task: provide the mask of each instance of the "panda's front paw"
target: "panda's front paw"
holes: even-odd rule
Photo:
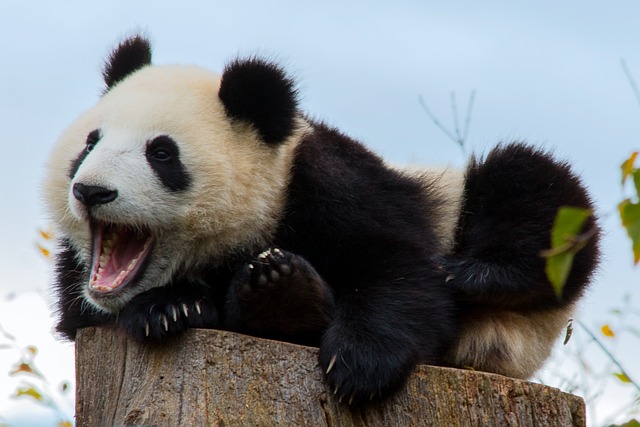
[[[216,308],[209,299],[203,296],[199,298],[185,297],[174,297],[164,294],[162,287],[159,291],[151,290],[137,296],[130,301],[118,315],[117,322],[120,328],[139,341],[159,342],[184,331],[190,328],[212,328],[218,326],[219,322],[218,313]]]
[[[335,395],[340,402],[345,402],[350,405],[359,405],[383,398],[394,392],[402,385],[416,362],[409,349],[382,337],[369,336],[366,340],[360,340],[355,336],[341,336],[335,333],[331,329],[325,334],[319,353],[319,359],[320,365],[326,377],[326,381],[331,393]]]
[[[246,299],[250,298],[257,292],[263,291],[270,287],[276,286],[287,281],[287,277],[291,276],[294,269],[294,255],[276,248],[270,248],[261,253],[252,261],[247,264],[247,268],[249,272],[248,280],[244,281],[242,288],[239,291],[238,297]]]
[[[318,345],[319,339],[331,320],[334,308],[333,292],[311,265],[302,256],[277,248],[271,248],[261,253],[244,265],[235,275],[230,286],[225,307],[225,323],[232,330],[311,345]]]

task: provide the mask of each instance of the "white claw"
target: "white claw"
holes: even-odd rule
[[[194,304],[197,312],[200,316],[202,314],[201,311],[201,307],[199,302],[195,302],[195,304]]]
[[[168,332],[168,321],[165,315],[162,315],[162,321],[164,329]]]
[[[188,317],[188,306],[184,303],[183,302],[181,306],[182,310],[182,311],[185,317]]]
[[[328,367],[326,371],[326,374],[329,374],[330,370],[331,371],[335,364],[337,357],[337,356],[338,355],[334,354],[331,359]],[[336,390],[337,392],[337,387]]]
[[[451,274],[450,275],[449,274],[445,280],[445,283],[448,283],[449,282],[455,278],[455,275]]]
[[[146,322],[145,327],[145,335],[147,338],[150,334],[150,326],[148,322]]]
[[[172,311],[173,321],[176,322],[177,322],[177,311],[175,306],[173,306],[171,307]]]
[[[352,404],[354,399],[354,395],[352,394],[349,400],[348,405],[351,405]]]
[[[248,268],[251,270],[255,268],[254,267],[252,264],[248,264]]]

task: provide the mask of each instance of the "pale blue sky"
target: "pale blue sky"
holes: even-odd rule
[[[45,161],[58,135],[81,111],[95,102],[102,88],[100,69],[104,57],[121,36],[143,29],[153,40],[156,63],[195,63],[221,71],[225,62],[238,54],[263,54],[279,60],[299,78],[304,110],[364,142],[392,162],[463,165],[461,151],[431,123],[417,101],[421,94],[431,109],[445,124],[451,123],[450,91],[457,92],[459,109],[463,110],[470,90],[477,90],[468,148],[481,154],[496,142],[520,138],[551,149],[572,162],[591,190],[605,222],[605,262],[582,311],[585,321],[595,324],[606,317],[607,310],[631,290],[640,299],[640,269],[632,270],[629,246],[615,216],[615,205],[620,199],[618,165],[634,150],[640,149],[640,109],[619,64],[622,57],[640,82],[640,3],[634,0],[610,2],[588,1],[486,2],[382,1],[265,2],[249,1],[218,2],[42,1],[0,0],[0,145],[2,149],[2,169],[0,239],[0,298],[11,291],[22,292],[45,289],[50,279],[50,266],[38,256],[35,246],[37,227],[46,227],[39,190]]]

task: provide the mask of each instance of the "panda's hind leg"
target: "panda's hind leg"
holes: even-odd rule
[[[545,275],[544,260],[539,253],[550,247],[550,235],[553,222],[558,209],[564,205],[592,209],[592,204],[583,185],[567,164],[556,160],[548,153],[521,143],[513,143],[496,147],[481,161],[472,159],[466,172],[464,197],[453,253],[442,260],[443,267],[449,272],[448,284],[457,288],[467,302],[509,308],[536,308],[559,303]],[[566,304],[576,299],[589,281],[598,259],[597,232],[587,246],[578,253],[566,285],[561,303]],[[593,217],[586,222],[585,231],[597,227]]]

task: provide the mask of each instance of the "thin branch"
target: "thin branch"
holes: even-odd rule
[[[640,106],[640,90],[639,90],[634,78],[633,77],[628,68],[624,59],[623,60],[622,58],[621,63],[622,68],[636,98],[636,100],[639,106]]]
[[[576,321],[581,327],[607,356],[611,362],[615,364],[620,371],[640,393],[640,385],[636,382],[629,376],[627,372],[620,363],[607,349],[602,343],[586,326],[582,321]]]
[[[465,153],[465,145],[468,135],[475,96],[475,90],[471,92],[467,109],[467,113],[465,120],[464,130],[462,132],[459,123],[457,104],[455,94],[455,92],[451,91],[451,103],[455,134],[445,127],[429,109],[421,94],[419,97],[419,103],[432,121],[447,137],[460,146],[461,150]]]
[[[446,129],[429,109],[423,99],[422,95],[419,96],[419,101],[422,107],[434,124],[447,136],[453,141],[459,143],[455,136],[447,129]]]
[[[469,98],[466,117],[464,130],[463,135],[463,141],[467,140],[470,124],[472,113],[473,106],[475,98],[475,90],[472,90]]]
[[[459,123],[458,119],[458,115],[456,101],[455,93],[453,90],[451,93],[451,99],[452,113],[454,125],[454,129],[456,136],[456,142],[461,146],[464,142],[461,136]]]

